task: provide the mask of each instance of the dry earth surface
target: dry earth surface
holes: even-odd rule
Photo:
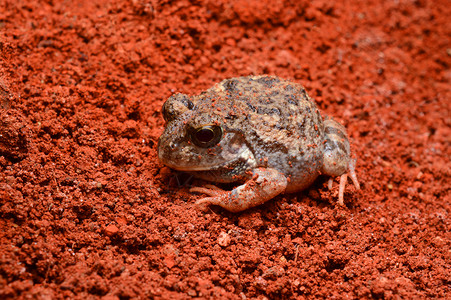
[[[1,0],[0,13],[0,298],[31,299],[120,299],[153,298],[168,299],[207,298],[238,299],[369,298],[390,299],[451,298],[450,148],[451,6],[449,1],[418,0],[381,1],[213,0],[190,1],[100,0]],[[174,92],[196,94],[225,78],[251,74],[273,74],[302,83],[324,113],[334,116],[348,128],[362,189],[347,188],[345,207],[337,206],[337,189],[327,190],[327,178],[321,177],[308,191],[280,196],[259,207],[235,214],[213,206],[209,212],[198,211],[193,204],[200,196],[188,192],[189,186],[206,184],[161,166],[156,156],[156,145],[164,125],[160,105]]]

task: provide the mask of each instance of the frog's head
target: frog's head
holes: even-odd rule
[[[165,129],[159,139],[158,148],[158,158],[164,164],[176,170],[193,172],[214,171],[231,168],[244,159],[253,159],[241,133],[236,130],[231,130],[227,124],[227,120],[224,116],[224,109],[217,109],[220,104],[216,102],[207,94],[191,97],[181,94],[174,94],[163,104],[163,116],[166,122]]]

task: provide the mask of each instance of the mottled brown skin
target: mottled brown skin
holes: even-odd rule
[[[346,172],[349,172],[358,189],[358,184],[350,157],[349,141],[344,127],[330,119],[323,120],[317,107],[301,85],[272,76],[263,76],[233,78],[222,81],[199,95],[190,97],[182,94],[175,94],[166,101],[163,107],[163,114],[167,123],[158,145],[159,158],[165,165],[178,170],[190,172],[197,177],[214,182],[245,182],[231,191],[224,191],[212,186],[191,189],[211,196],[197,201],[198,206],[210,204],[219,205],[231,211],[240,211],[260,204],[282,193],[299,191],[308,187],[322,173],[333,176],[342,176],[342,182],[346,179]],[[339,203],[343,202],[344,182],[340,186]]]

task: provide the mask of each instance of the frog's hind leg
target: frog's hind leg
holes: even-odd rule
[[[361,189],[355,173],[355,160],[350,159],[350,149],[348,137],[346,130],[342,125],[331,119],[326,119],[324,122],[325,135],[323,167],[322,170],[324,174],[332,176],[340,176],[340,180],[338,202],[340,205],[344,205],[344,192],[348,175],[350,176],[356,188],[357,189]],[[331,177],[328,183],[328,188],[332,190],[333,180]]]

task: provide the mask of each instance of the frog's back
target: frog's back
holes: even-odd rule
[[[322,159],[322,143],[324,131],[322,118],[314,102],[307,94],[304,88],[299,84],[271,76],[249,76],[227,79],[215,85],[200,96],[208,102],[208,106],[212,105],[225,119],[229,131],[241,132],[257,160],[258,166],[275,168],[291,179],[287,191],[303,189],[312,183],[321,169]]]

